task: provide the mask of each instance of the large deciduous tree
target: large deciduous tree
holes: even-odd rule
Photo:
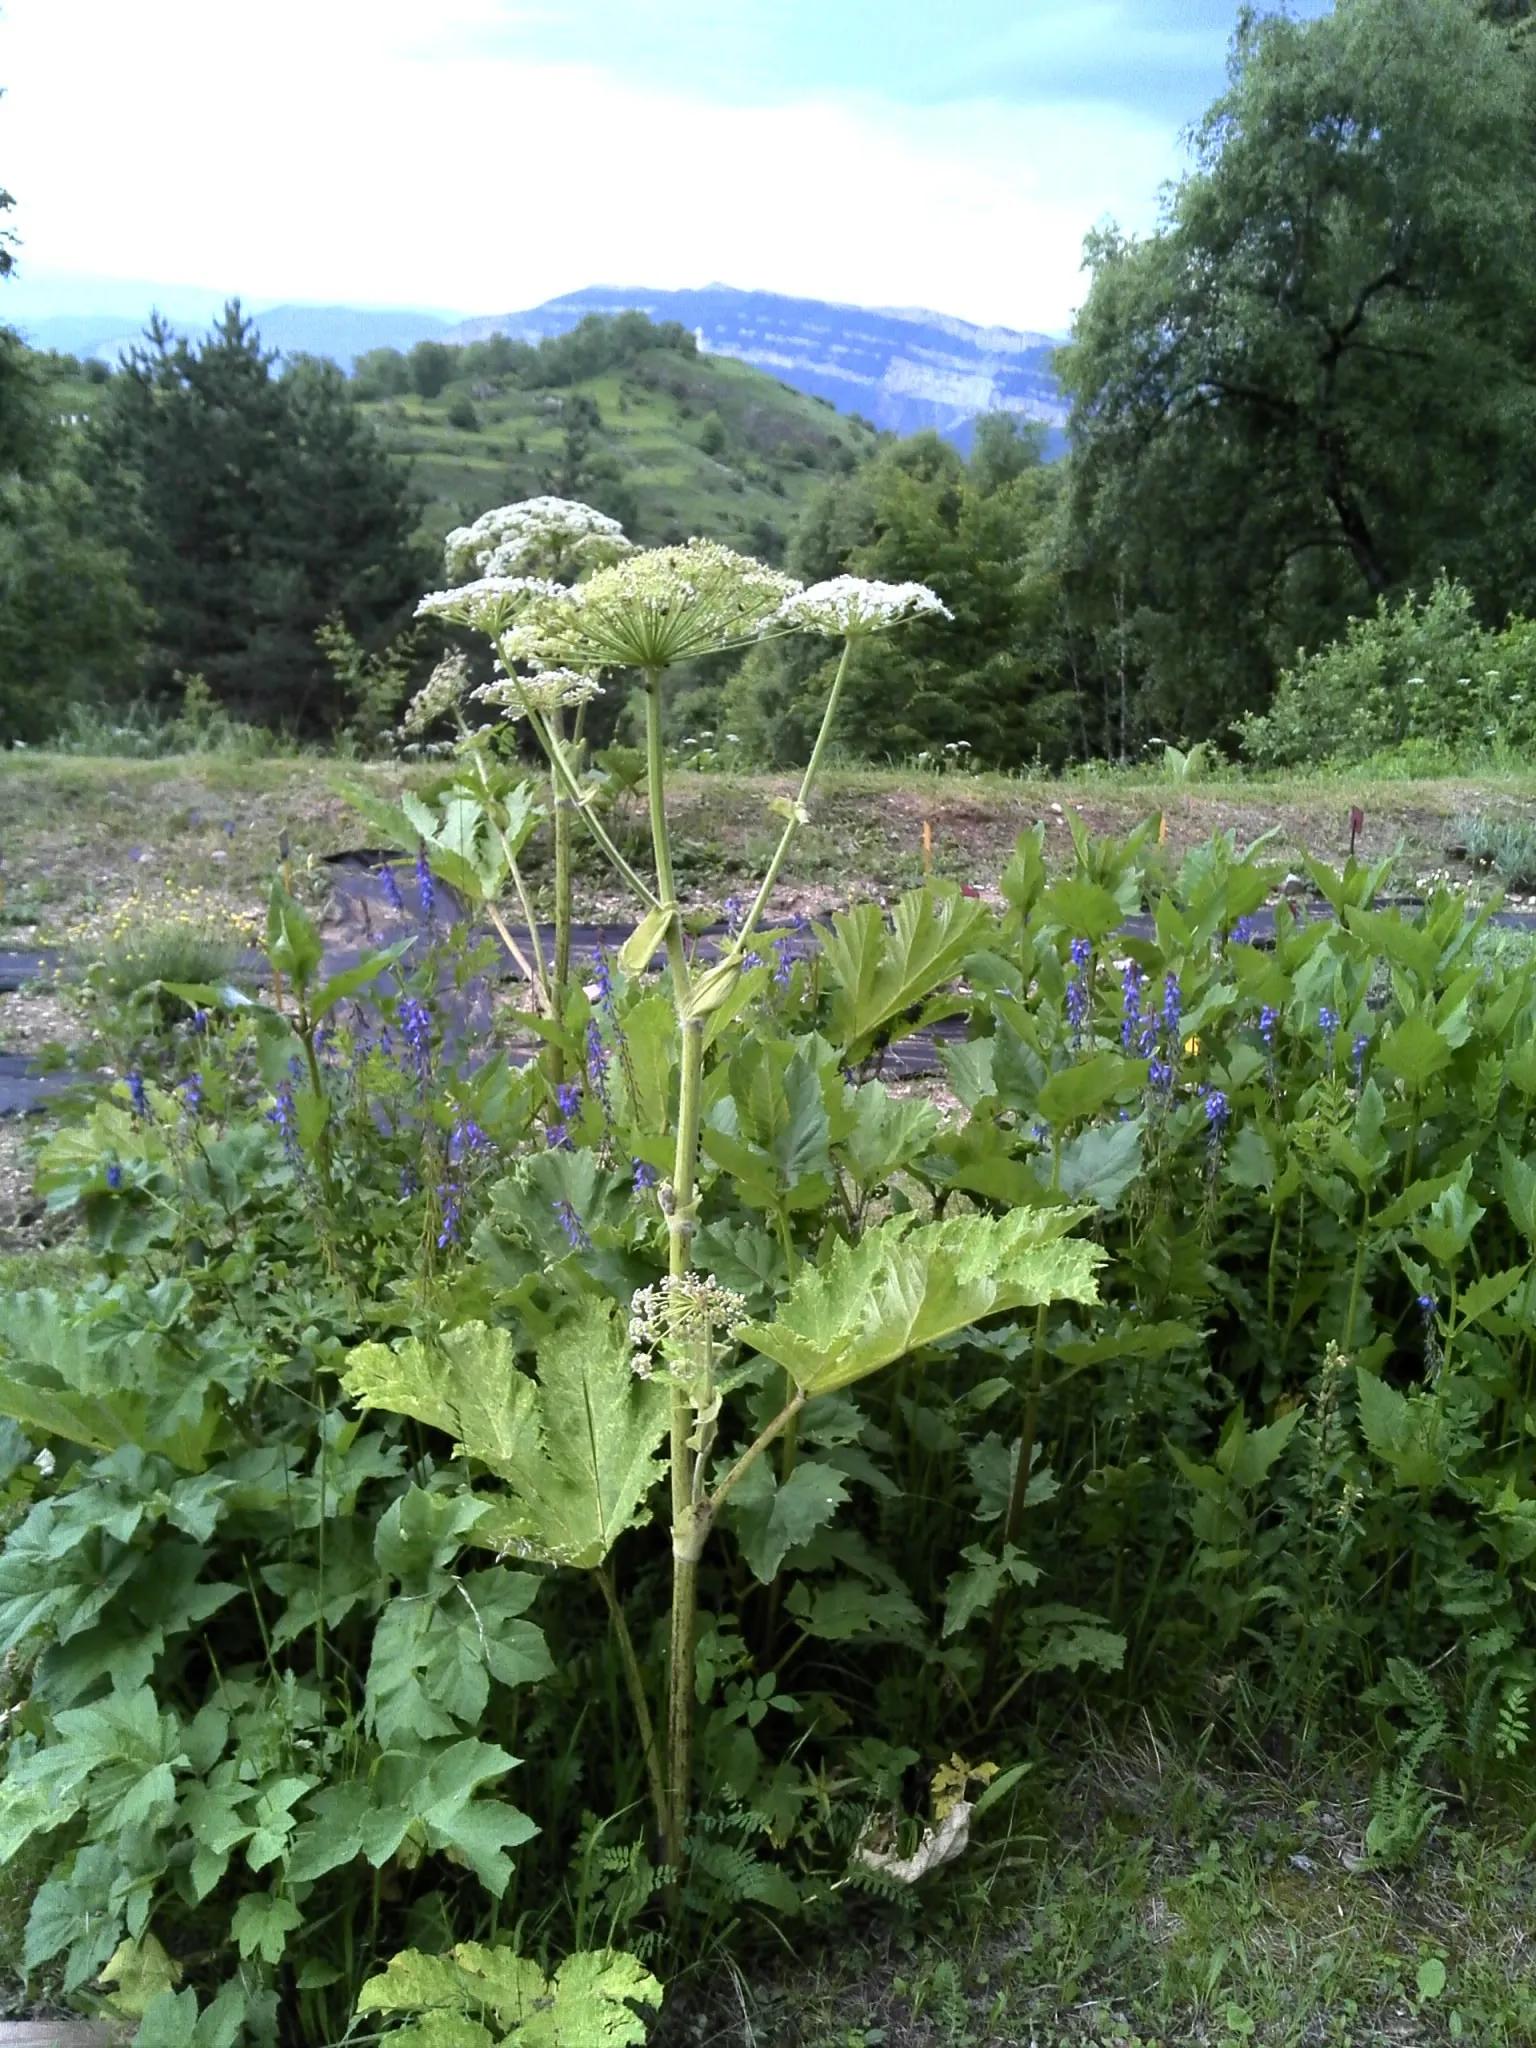
[[[1163,229],[1142,242],[1105,230],[1089,240],[1092,285],[1061,367],[1070,396],[1077,601],[1132,622],[1146,686],[1144,723],[1208,733],[1266,697],[1278,664],[1337,631],[1346,617],[1448,572],[1464,580],[1489,616],[1536,605],[1536,40],[1510,14],[1462,0],[1341,0],[1333,14],[1309,22],[1246,15],[1235,37],[1229,85],[1196,132],[1194,168],[1169,196]]]
[[[873,760],[897,760],[950,747],[991,766],[1019,766],[1039,755],[1058,761],[1080,747],[1075,703],[1056,656],[1057,582],[1048,557],[1057,474],[1043,464],[1036,434],[1001,416],[981,424],[970,462],[931,431],[891,446],[851,476],[834,481],[809,507],[791,546],[789,567],[808,583],[842,574],[930,584],[954,615],[951,622],[920,623],[861,648],[844,684],[843,747]],[[748,728],[755,747],[784,762],[805,758],[825,702],[831,673],[813,644],[788,641],[757,649],[725,695],[728,723]]]
[[[145,664],[146,685],[164,691],[178,674],[202,673],[220,701],[238,715],[307,730],[324,729],[340,714],[335,680],[315,641],[316,628],[337,613],[361,639],[400,624],[430,568],[414,538],[415,512],[407,471],[382,449],[333,365],[303,358],[280,371],[235,303],[200,346],[174,336],[158,322],[108,386],[90,426],[85,461],[99,506],[129,555],[136,589],[155,618]]]

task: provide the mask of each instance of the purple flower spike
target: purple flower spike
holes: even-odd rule
[[[386,861],[381,868],[380,879],[382,892],[391,909],[401,916],[405,916],[405,906],[392,865]]]
[[[461,1192],[457,1182],[445,1181],[437,1190],[442,1212],[442,1222],[436,1241],[439,1249],[445,1249],[459,1242],[461,1219],[460,1204]]]
[[[1180,982],[1176,975],[1169,973],[1165,979],[1162,1018],[1163,1028],[1170,1042],[1171,1049],[1176,1051],[1179,1038],[1182,1012],[1182,996]]]
[[[417,856],[415,871],[421,914],[424,921],[430,923],[433,915],[435,897],[432,874],[424,843],[422,841]]]
[[[121,1189],[123,1178],[123,1171],[121,1165],[116,1162],[110,1162],[106,1168],[105,1173],[106,1182],[109,1189],[115,1192]]]
[[[1259,1024],[1261,1040],[1268,1050],[1273,1051],[1279,1016],[1279,1012],[1273,1007],[1266,1005],[1261,1008]]]
[[[793,961],[787,937],[781,936],[775,942],[775,962],[773,980],[776,987],[782,990],[790,986],[793,970]]]
[[[127,1086],[133,1111],[137,1116],[147,1119],[150,1113],[142,1075],[134,1071],[127,1078]]]
[[[567,1199],[559,1199],[553,1205],[554,1211],[571,1250],[592,1250],[591,1240],[574,1208]]]
[[[193,1120],[198,1116],[202,1099],[203,1083],[201,1073],[194,1072],[183,1085],[182,1095],[185,1114]]]
[[[1128,1055],[1138,1042],[1143,1022],[1141,1004],[1143,982],[1141,974],[1134,961],[1128,961],[1124,970],[1122,986],[1122,1048]]]
[[[658,1178],[656,1170],[644,1161],[636,1159],[633,1163],[633,1186],[637,1192],[642,1192],[655,1188]]]

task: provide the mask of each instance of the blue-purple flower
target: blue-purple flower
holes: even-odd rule
[[[1074,971],[1066,986],[1065,1007],[1075,1046],[1080,1049],[1091,1008],[1091,989],[1089,969],[1092,958],[1092,947],[1084,937],[1071,940],[1070,955]]]
[[[633,1186],[637,1192],[645,1192],[655,1187],[658,1179],[656,1169],[643,1160],[636,1159],[632,1161],[633,1171]]]
[[[200,1073],[195,1072],[185,1080],[182,1090],[182,1102],[184,1112],[189,1119],[194,1119],[198,1116],[201,1104],[203,1091],[203,1081]]]
[[[1339,1028],[1339,1018],[1337,1012],[1325,1005],[1319,1009],[1319,1026],[1325,1042],[1325,1053],[1330,1066],[1333,1062],[1335,1041]]]
[[[273,1108],[266,1113],[266,1120],[277,1128],[290,1164],[296,1172],[303,1172],[304,1163],[299,1144],[295,1098],[291,1080],[284,1080],[276,1090]]]
[[[143,1078],[138,1072],[132,1072],[127,1078],[127,1087],[133,1111],[137,1116],[147,1119],[150,1113]]]
[[[1259,1029],[1261,1040],[1267,1051],[1273,1053],[1279,1017],[1278,1009],[1265,1004],[1260,1010]]]
[[[382,892],[389,906],[399,915],[405,916],[405,906],[393,868],[390,863],[384,862],[380,872],[380,877]]]
[[[450,1179],[440,1184],[437,1191],[441,1212],[441,1223],[436,1242],[439,1249],[445,1249],[459,1241],[461,1221],[461,1190],[457,1182]]]
[[[1145,983],[1135,961],[1127,961],[1123,974],[1122,989],[1122,1048],[1128,1055],[1138,1046],[1143,1024],[1141,1000]]]
[[[560,1198],[553,1205],[554,1212],[568,1243],[572,1250],[592,1250],[591,1240],[573,1206],[567,1199]]]
[[[774,941],[775,961],[773,979],[775,986],[781,990],[787,988],[792,980],[793,966],[793,959],[787,935],[781,935]]]
[[[430,922],[433,915],[435,894],[432,874],[424,842],[419,847],[415,868],[415,872],[421,915],[424,921]]]
[[[491,1141],[487,1134],[472,1118],[461,1116],[453,1125],[449,1136],[448,1155],[450,1161],[456,1163],[466,1157],[482,1153],[490,1149]]]
[[[1368,1035],[1361,1034],[1353,1041],[1352,1056],[1357,1088],[1363,1086],[1365,1061],[1370,1042]]]
[[[114,1161],[108,1164],[105,1170],[106,1183],[109,1189],[115,1192],[121,1190],[123,1179],[123,1168],[118,1162]]]
[[[590,1018],[587,1029],[587,1072],[590,1085],[603,1110],[605,1122],[611,1122],[612,1108],[607,1079],[611,1055],[604,1042],[596,1018]]]
[[[398,1018],[416,1069],[418,1082],[424,1088],[430,1075],[431,1059],[431,1018],[425,1004],[417,998],[408,996],[401,1000],[398,1010]]]

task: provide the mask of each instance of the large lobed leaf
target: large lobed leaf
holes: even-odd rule
[[[908,1353],[997,1312],[1064,1299],[1092,1304],[1098,1300],[1095,1270],[1106,1257],[1101,1247],[1065,1235],[1087,1212],[1081,1209],[1020,1209],[998,1218],[966,1216],[910,1230],[902,1217],[869,1232],[857,1245],[838,1244],[826,1266],[802,1271],[773,1322],[739,1326],[740,1339],[782,1365],[804,1392],[813,1396],[844,1387]]]
[[[967,956],[978,948],[992,917],[986,906],[951,884],[937,883],[901,896],[888,931],[879,907],[868,903],[833,915],[831,930],[823,934],[823,952],[834,984],[830,1028],[834,1040],[854,1051],[862,1050],[879,1030],[956,979]]]
[[[628,2048],[645,2040],[648,2027],[637,2007],[661,2005],[662,1987],[634,1956],[618,1950],[580,1951],[568,1957],[548,1980],[536,1963],[505,1948],[466,1941],[441,1957],[410,1950],[394,1955],[385,1971],[364,1983],[357,2004],[358,2014],[377,2013],[449,2016],[468,2024],[472,2032],[431,2034],[446,2043],[510,2040],[525,2048]],[[495,2037],[481,2029],[480,2020],[489,2018],[498,2029]]]
[[[600,1564],[622,1532],[644,1520],[643,1502],[663,1470],[654,1456],[668,1425],[668,1399],[662,1386],[634,1377],[624,1323],[614,1302],[588,1300],[539,1347],[536,1381],[518,1369],[509,1334],[472,1321],[429,1345],[412,1338],[396,1349],[373,1343],[354,1350],[344,1385],[361,1405],[412,1416],[453,1436],[466,1456],[490,1469],[510,1490],[509,1512],[497,1519],[497,1532],[508,1547],[529,1558],[587,1568]]]

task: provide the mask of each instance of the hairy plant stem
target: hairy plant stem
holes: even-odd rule
[[[732,955],[746,952],[752,935],[765,912],[774,884],[785,863],[801,822],[801,817],[817,779],[832,729],[851,653],[852,639],[845,639],[817,737],[804,771],[795,804],[765,873],[763,881],[732,946]]]
[[[704,1535],[695,1503],[694,1411],[685,1389],[673,1383],[670,1424],[673,1585],[668,1674],[667,1754],[667,1820],[663,1832],[667,1864],[675,1870],[681,1869],[691,1788],[693,1704],[698,1559]],[[691,1268],[695,1216],[704,1032],[703,1019],[686,1019],[681,1022],[682,1048],[677,1138],[667,1219],[669,1236],[669,1277],[678,1280]]]
[[[607,1604],[619,1649],[625,1680],[641,1741],[656,1822],[658,1840],[665,1840],[668,1821],[666,1785],[643,1675],[630,1630],[617,1594],[611,1567],[606,1564],[596,1568],[594,1574]]]
[[[690,980],[678,906],[665,804],[665,764],[661,719],[660,672],[652,670],[645,673],[647,775],[650,823],[657,883],[656,906],[669,914],[665,937],[679,1019],[684,1018]],[[681,1192],[680,1184],[674,1179],[674,1188]]]

